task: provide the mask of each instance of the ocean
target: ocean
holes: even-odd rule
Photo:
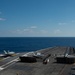
[[[75,47],[75,37],[0,37],[0,53],[3,53],[4,50],[8,51],[9,49],[9,51],[20,52],[25,52],[34,51],[46,48],[50,47],[61,46],[66,46]]]

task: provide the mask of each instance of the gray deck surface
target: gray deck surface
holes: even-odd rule
[[[75,65],[73,64],[68,64],[56,63],[56,59],[55,61],[54,57],[55,59],[54,54],[64,54],[67,48],[68,47],[55,47],[53,48],[49,48],[41,50],[39,50],[41,53],[47,55],[47,54],[51,54],[51,56],[49,58],[50,62],[46,64],[43,64],[43,62],[29,63],[17,62],[14,64],[8,67],[7,69],[0,71],[0,75],[69,75],[71,67]]]

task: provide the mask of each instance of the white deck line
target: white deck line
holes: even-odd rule
[[[1,66],[0,67],[0,71],[8,67],[18,61],[18,58],[15,59]]]

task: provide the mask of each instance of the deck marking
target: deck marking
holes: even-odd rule
[[[59,75],[61,75],[65,68],[66,67],[69,65],[64,65],[64,66],[59,73]]]
[[[18,58],[15,59],[1,66],[0,67],[0,71],[8,67],[18,61]]]

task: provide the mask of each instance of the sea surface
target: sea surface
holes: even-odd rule
[[[8,51],[9,49],[9,51],[20,52],[25,52],[34,51],[46,48],[50,47],[61,46],[68,46],[75,47],[75,37],[0,37],[0,53],[3,53],[4,50]]]

